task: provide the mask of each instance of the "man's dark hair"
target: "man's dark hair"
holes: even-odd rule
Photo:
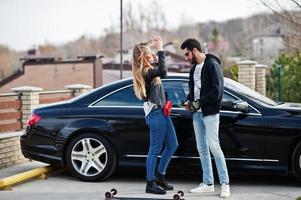
[[[195,39],[191,38],[188,39],[187,39],[182,43],[181,48],[181,49],[185,49],[186,48],[191,51],[194,49],[192,48],[196,48],[198,51],[202,52],[201,44]]]

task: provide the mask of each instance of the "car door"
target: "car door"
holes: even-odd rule
[[[122,157],[133,158],[135,159],[138,158],[144,159],[147,154],[149,143],[149,129],[145,122],[145,118],[143,108],[143,102],[141,101],[135,96],[133,88],[133,83],[124,87],[120,88],[101,98],[97,103],[93,105],[93,108],[97,108],[99,113],[105,113],[105,115],[100,116],[106,119],[113,129],[116,134],[116,138],[119,144],[120,154]]]
[[[226,158],[229,164],[240,164],[240,161],[254,163],[264,159],[266,136],[262,128],[264,125],[264,121],[262,116],[258,110],[249,103],[249,111],[246,113],[230,110],[222,109],[220,113],[220,142]],[[179,145],[174,157],[181,159],[190,160],[187,162],[183,162],[189,165],[193,165],[199,162],[199,156],[197,151],[195,138],[192,123],[192,114],[181,107],[181,103],[186,100],[188,92],[188,84],[187,80],[171,80],[163,80],[164,87],[168,97],[173,103],[173,107],[171,115],[177,134]],[[225,90],[223,97],[223,101],[233,101],[242,100]]]
[[[240,111],[226,110],[222,108],[220,115],[220,142],[227,161],[234,163],[238,161],[255,162],[259,161],[264,158],[265,149],[266,135],[263,128],[264,126],[264,121],[262,116],[259,111],[248,102],[249,111],[245,113]],[[225,90],[223,97],[223,101],[233,101],[241,100],[230,92]]]
[[[199,168],[200,161],[198,155],[192,122],[192,116],[191,112],[185,110],[181,105],[186,99],[189,92],[188,87],[188,80],[178,79],[168,79],[163,81],[164,88],[167,93],[167,98],[173,102],[173,108],[170,116],[172,120],[175,127],[176,132],[179,146],[173,157],[171,164],[174,168],[178,168],[178,170],[189,169],[192,167]]]

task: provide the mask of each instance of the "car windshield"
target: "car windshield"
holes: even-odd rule
[[[271,99],[265,96],[264,96],[257,92],[237,82],[227,78],[225,78],[225,87],[226,87],[241,94],[250,98],[253,100],[254,100],[260,104],[269,105],[269,106],[273,106],[277,105],[277,103]]]

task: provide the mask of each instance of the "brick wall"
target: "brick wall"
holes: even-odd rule
[[[237,62],[238,68],[238,82],[239,82],[248,87],[254,90],[255,90],[256,81],[255,74],[255,66],[257,63],[258,62],[247,60],[243,61],[241,61]]]
[[[10,167],[10,166],[24,162],[27,160],[22,154],[20,150],[20,135],[23,133],[19,132],[14,132],[16,133],[10,133],[0,134],[0,169],[3,168]]]
[[[262,95],[266,95],[266,71],[267,67],[266,65],[258,64],[256,66],[255,64],[256,76],[256,88],[255,86],[256,91],[262,94]]]
[[[265,65],[259,64],[258,65],[256,61],[247,60],[243,60],[245,61],[241,61],[237,62],[238,68],[238,82],[239,82],[248,87],[254,90],[255,90],[263,95],[266,95],[266,72],[267,66]]]
[[[12,90],[16,92],[17,96],[21,96],[21,105],[22,121],[24,125],[23,128],[27,127],[25,124],[29,117],[31,113],[32,109],[39,105],[40,101],[40,92],[44,96],[43,101],[45,102],[49,101],[50,102],[54,102],[61,99],[69,99],[74,96],[77,96],[85,92],[88,92],[92,87],[88,85],[78,84],[72,84],[65,86],[68,90],[64,91],[41,92],[42,88],[27,86],[12,88]],[[23,131],[13,132],[1,132],[0,128],[0,169],[14,165],[20,163],[25,162],[27,159],[22,155],[20,147],[20,137],[23,133]],[[57,98],[59,97],[54,98],[52,97],[47,99],[44,95],[51,95],[56,94],[62,94],[66,97]],[[72,94],[71,96],[69,95],[66,96],[66,94]],[[2,103],[0,107],[1,108]]]

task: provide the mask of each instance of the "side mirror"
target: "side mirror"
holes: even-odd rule
[[[222,104],[222,109],[225,110],[235,111],[248,112],[249,109],[248,104],[246,101],[240,100],[236,100],[238,101],[223,101]]]
[[[248,112],[249,109],[248,104],[246,101],[240,100],[236,100],[238,101],[234,101],[233,104],[233,108],[235,111]]]
[[[221,109],[224,110],[232,110],[233,108],[232,109],[233,101],[228,100],[226,101],[222,101]]]

